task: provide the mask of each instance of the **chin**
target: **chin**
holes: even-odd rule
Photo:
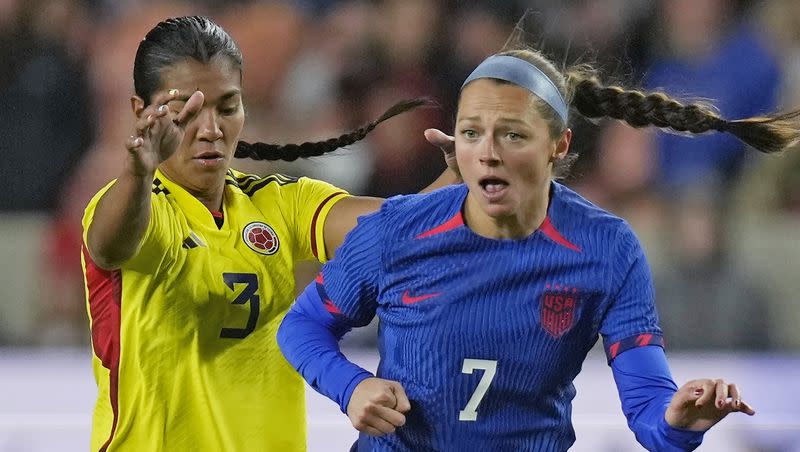
[[[518,212],[510,206],[506,205],[491,204],[489,205],[482,206],[482,209],[486,215],[494,219],[501,219],[513,216]]]

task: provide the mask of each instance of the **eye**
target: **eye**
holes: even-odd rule
[[[238,112],[239,109],[238,104],[237,106],[226,108],[221,109],[220,112],[222,115],[229,116],[234,114]]]
[[[521,140],[525,138],[524,136],[518,133],[514,132],[507,132],[506,137],[512,142]]]
[[[474,130],[470,129],[466,129],[461,131],[461,134],[467,139],[474,139],[478,137],[478,133]]]

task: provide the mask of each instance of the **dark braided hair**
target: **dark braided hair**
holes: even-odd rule
[[[149,105],[151,96],[161,87],[161,74],[163,70],[181,61],[191,59],[206,64],[219,55],[228,59],[234,69],[238,69],[241,75],[243,61],[241,52],[237,44],[225,30],[209,18],[201,16],[186,16],[164,20],[149,31],[138,47],[134,63],[134,81],[135,93]],[[284,160],[288,161],[320,155],[354,143],[362,139],[380,123],[392,117],[424,105],[429,106],[434,104],[431,100],[423,98],[400,101],[388,109],[380,118],[346,134],[320,142],[307,142],[300,144],[279,145],[239,141],[234,156],[238,158],[249,158],[257,160]]]
[[[800,110],[780,114],[736,120],[727,120],[719,116],[710,106],[700,103],[685,104],[661,92],[646,93],[602,84],[591,68],[582,65],[566,70],[564,75],[540,52],[526,49],[505,51],[500,54],[513,56],[529,62],[544,72],[553,82],[568,102],[582,115],[588,118],[602,118],[607,117],[621,120],[636,128],[654,126],[682,133],[697,134],[714,131],[730,133],[743,142],[764,153],[780,152],[800,142],[800,126],[796,120],[800,115]],[[552,137],[560,136],[566,128],[553,109],[543,102],[537,102],[538,110],[548,122]]]
[[[299,158],[318,156],[352,144],[364,138],[380,123],[392,117],[424,105],[429,107],[435,103],[427,98],[415,98],[417,99],[405,100],[397,103],[384,112],[379,118],[348,133],[324,141],[312,142],[305,142],[301,144],[294,144],[280,145],[261,143],[250,143],[239,140],[234,156],[238,158],[250,158],[256,160],[278,160],[293,161]]]

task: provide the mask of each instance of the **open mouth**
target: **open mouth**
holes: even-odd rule
[[[499,178],[493,177],[487,177],[479,179],[479,184],[484,191],[489,194],[499,193],[503,191],[509,184],[504,180]]]
[[[221,159],[224,157],[221,153],[213,152],[205,152],[193,157],[196,159],[200,160],[211,161]]]

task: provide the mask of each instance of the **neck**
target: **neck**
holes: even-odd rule
[[[225,174],[224,172],[221,178],[208,178],[214,180],[206,180],[202,185],[189,183],[183,179],[174,177],[167,168],[159,167],[160,171],[173,182],[179,185],[199,201],[210,211],[221,211],[225,184],[224,180]]]
[[[224,187],[223,189],[216,190],[215,189],[213,193],[209,192],[195,192],[190,190],[186,190],[194,196],[210,211],[222,211],[222,204],[224,191]]]
[[[464,219],[467,226],[479,235],[489,238],[498,239],[518,239],[528,237],[539,228],[546,218],[549,199],[550,184],[549,181],[540,192],[528,203],[509,215],[496,217],[488,215],[480,206],[477,200],[473,197],[471,192],[467,197],[464,209]]]

